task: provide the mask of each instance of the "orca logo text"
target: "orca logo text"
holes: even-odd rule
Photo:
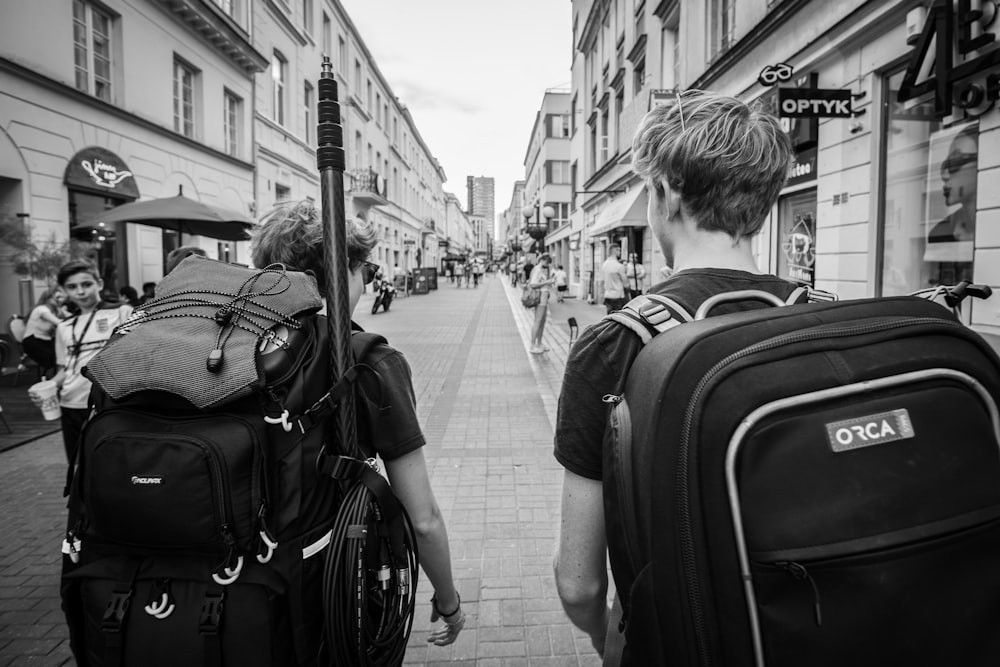
[[[894,411],[875,414],[826,424],[828,439],[834,452],[842,452],[914,437],[915,434],[907,410],[900,409]]]

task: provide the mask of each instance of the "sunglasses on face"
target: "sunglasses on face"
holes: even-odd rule
[[[952,153],[942,162],[941,169],[943,174],[946,170],[948,174],[954,174],[958,172],[960,168],[966,165],[977,161],[978,153]]]
[[[379,270],[379,265],[365,260],[361,265],[363,282],[366,285],[370,284],[374,279]]]

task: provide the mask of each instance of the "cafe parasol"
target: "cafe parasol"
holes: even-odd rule
[[[253,220],[237,211],[199,202],[179,194],[176,196],[129,203],[114,208],[99,214],[83,225],[95,226],[101,223],[130,222],[158,227],[190,235],[197,235],[227,241],[240,241],[249,239],[248,231],[254,224]]]

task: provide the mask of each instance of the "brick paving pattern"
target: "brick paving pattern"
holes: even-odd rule
[[[469,620],[457,643],[448,647],[431,647],[424,642],[430,627],[430,587],[422,575],[415,621],[404,664],[504,666],[599,665],[588,638],[570,625],[559,604],[552,574],[552,559],[558,526],[561,469],[552,456],[552,425],[569,336],[566,318],[576,316],[581,329],[600,318],[604,308],[575,302],[553,303],[545,338],[552,351],[537,356],[527,353],[531,314],[520,306],[518,293],[500,277],[490,276],[477,288],[458,288],[440,279],[438,291],[396,299],[388,313],[369,314],[371,296],[363,296],[356,318],[364,328],[381,333],[405,354],[412,367],[420,419],[429,442],[425,451],[435,492],[448,525],[455,576]],[[6,538],[0,545],[0,665],[73,665],[58,597],[59,546],[64,523],[65,464],[60,435],[54,434],[0,454],[0,524]]]

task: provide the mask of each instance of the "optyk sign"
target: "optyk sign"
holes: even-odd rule
[[[778,108],[780,117],[801,118],[840,117],[849,119],[852,115],[852,95],[850,90],[804,88],[778,88]]]

